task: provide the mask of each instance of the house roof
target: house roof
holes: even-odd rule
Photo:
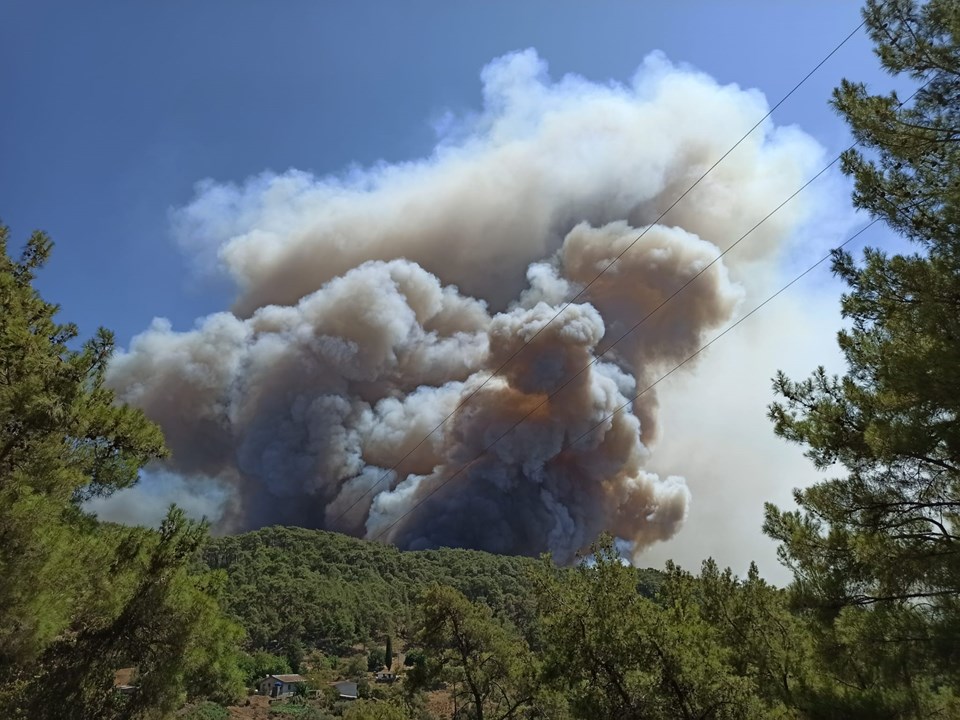
[[[272,678],[285,683],[296,683],[305,682],[306,678],[298,674],[272,674],[267,677]]]
[[[356,698],[358,695],[358,685],[356,682],[348,681],[341,681],[333,683],[341,697],[347,697]]]

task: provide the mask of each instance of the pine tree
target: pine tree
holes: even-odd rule
[[[236,654],[243,630],[224,618],[216,597],[225,579],[216,573],[194,574],[189,569],[207,535],[206,526],[188,521],[180,510],[172,509],[159,531],[102,524],[82,510],[84,500],[133,485],[146,462],[165,456],[162,434],[140,411],[117,403],[105,383],[106,366],[113,348],[112,334],[103,329],[76,350],[77,327],[54,321],[59,308],[43,300],[32,284],[53,247],[47,235],[34,232],[18,262],[7,255],[8,228],[0,226],[0,621],[0,718],[108,720],[163,717],[189,695],[228,699],[243,689]],[[139,692],[129,699],[112,692],[115,670],[137,666]]]
[[[388,671],[392,668],[393,656],[392,639],[392,635],[388,634],[386,639],[385,652],[385,666]]]
[[[757,692],[754,678],[738,675],[731,661],[733,654],[723,643],[724,629],[708,622],[709,602],[704,602],[698,582],[671,565],[657,602],[639,594],[636,570],[624,565],[609,535],[592,547],[591,559],[572,570],[557,568],[546,558],[534,578],[537,595],[543,683],[538,701],[547,702],[547,687],[555,691],[553,698],[564,711],[556,716],[597,720],[645,719],[664,720],[707,718],[714,720],[754,720],[783,717],[781,704],[776,699],[767,706]],[[760,658],[753,657],[750,666],[755,667]]]
[[[425,591],[420,605],[421,615],[415,639],[424,652],[424,663],[414,666],[407,675],[405,687],[409,693],[435,686],[437,680],[448,683],[451,697],[456,705],[465,708],[464,713],[475,720],[512,720],[528,715],[533,699],[533,658],[527,645],[516,633],[496,620],[487,606],[472,603],[460,592],[450,587],[435,585]]]
[[[853,702],[866,714],[904,717],[941,712],[950,702],[946,688],[957,685],[960,660],[955,650],[960,632],[960,335],[960,5],[954,0],[869,0],[863,13],[880,62],[889,72],[910,78],[918,89],[906,102],[895,94],[871,95],[863,84],[846,81],[835,91],[833,102],[859,141],[859,148],[844,154],[843,170],[855,180],[854,203],[914,243],[916,251],[897,255],[870,248],[859,262],[847,253],[835,253],[833,269],[851,288],[842,299],[842,313],[851,323],[838,337],[849,370],[841,377],[831,377],[821,368],[808,380],[795,382],[779,374],[774,387],[783,400],[770,407],[777,434],[805,446],[817,468],[843,467],[843,475],[795,493],[798,512],[767,507],[765,531],[781,543],[781,557],[795,573],[794,594],[803,606],[814,608],[829,630],[830,658],[847,669],[849,683],[863,691]]]
[[[8,228],[0,226],[0,578],[0,669],[33,658],[64,628],[77,607],[94,608],[105,598],[88,581],[89,568],[109,564],[110,544],[83,518],[78,506],[84,499],[133,485],[143,464],[165,454],[161,431],[138,410],[115,404],[113,393],[103,385],[106,364],[114,346],[111,333],[102,329],[78,351],[69,347],[77,337],[77,327],[53,320],[59,308],[43,300],[31,284],[53,247],[46,234],[32,234],[19,262],[7,255]]]

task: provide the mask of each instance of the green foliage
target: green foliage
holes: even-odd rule
[[[364,700],[360,700],[348,705],[343,714],[344,720],[408,720],[410,716],[403,708],[392,703],[384,702],[376,702]]]
[[[548,561],[543,562],[536,580],[544,643],[544,681],[556,691],[553,702],[568,705],[571,717],[598,719],[643,718],[671,720],[678,718],[711,718],[715,720],[777,717],[781,707],[764,707],[752,679],[736,673],[731,650],[724,645],[722,634],[705,616],[695,580],[675,570],[667,578],[659,605],[638,593],[635,570],[622,564],[610,538],[593,548],[595,560],[569,571],[556,568]]]
[[[358,697],[366,699],[372,697],[372,686],[368,678],[365,674],[361,674],[357,679],[357,689]]]
[[[306,655],[306,651],[300,638],[287,639],[285,650],[285,656],[292,672],[299,673],[301,670],[301,666]]]
[[[285,718],[289,718],[297,720],[326,720],[329,716],[319,709],[306,704],[292,702],[272,705],[269,712],[271,717]]]
[[[7,255],[8,229],[0,226],[0,578],[0,669],[5,679],[0,695],[0,716],[5,718],[60,719],[159,718],[180,706],[187,697],[229,700],[243,687],[234,656],[243,631],[224,617],[216,600],[226,578],[220,573],[192,574],[187,570],[199,546],[206,541],[206,527],[187,521],[178,510],[171,511],[159,532],[101,524],[82,512],[82,501],[133,485],[143,464],[165,454],[160,431],[139,411],[117,403],[105,383],[106,365],[113,348],[112,335],[103,329],[76,350],[77,328],[54,322],[58,307],[44,301],[32,286],[36,274],[50,254],[51,242],[42,232],[31,236],[19,262]],[[138,692],[124,696],[113,690],[115,670],[136,666]]]
[[[346,662],[343,666],[343,676],[356,680],[362,677],[367,670],[368,658],[359,654],[353,654]]]
[[[0,658],[0,668],[7,676],[12,666],[35,659],[68,625],[77,612],[98,613],[113,601],[88,580],[91,568],[110,566],[113,548],[77,510],[79,500],[133,485],[141,465],[164,454],[161,432],[138,411],[115,403],[113,393],[103,385],[106,363],[113,349],[113,336],[103,328],[77,351],[69,347],[77,337],[76,326],[54,322],[58,307],[43,300],[32,285],[35,275],[48,258],[53,244],[43,232],[31,235],[19,262],[7,255],[8,229],[0,225],[0,529]]]
[[[764,530],[781,543],[781,558],[794,571],[793,600],[819,622],[818,643],[825,670],[841,681],[812,699],[827,717],[828,706],[845,717],[947,717],[958,713],[952,689],[960,683],[960,554],[956,551],[960,510],[960,301],[960,49],[960,6],[952,0],[869,0],[864,13],[881,62],[887,71],[911,77],[920,88],[905,104],[897,95],[872,96],[864,85],[846,81],[835,92],[834,103],[861,144],[843,157],[843,168],[855,181],[854,203],[916,244],[916,253],[891,255],[868,249],[860,263],[847,253],[835,254],[833,269],[850,286],[841,307],[850,324],[838,337],[849,371],[842,377],[830,377],[821,369],[799,383],[778,374],[774,385],[782,400],[770,409],[777,434],[805,446],[818,468],[843,467],[843,475],[796,492],[797,512],[768,506]]]
[[[900,602],[909,598],[925,598],[934,603],[957,593],[960,555],[949,550],[958,539],[953,530],[960,505],[957,489],[960,478],[960,380],[955,369],[960,365],[960,243],[955,222],[960,212],[960,161],[955,143],[942,138],[960,132],[960,111],[955,100],[960,92],[960,48],[954,39],[960,31],[960,14],[955,3],[933,2],[923,5],[901,1],[867,4],[867,18],[881,58],[889,70],[922,76],[933,68],[935,80],[919,92],[910,106],[899,107],[895,96],[870,97],[863,86],[844,82],[834,100],[864,146],[877,154],[872,160],[857,150],[847,155],[844,168],[855,177],[857,204],[924,246],[926,254],[888,256],[877,250],[868,251],[861,265],[845,254],[838,254],[833,267],[851,287],[841,306],[853,325],[838,336],[850,370],[843,378],[829,378],[821,369],[806,381],[792,382],[780,374],[775,387],[784,400],[770,408],[777,434],[808,447],[808,454],[822,469],[840,462],[849,474],[796,494],[802,515],[768,509],[767,532],[783,543],[783,557],[797,573],[806,591],[832,606]]]
[[[250,653],[242,653],[239,657],[239,664],[247,685],[251,685],[270,674],[285,674],[293,672],[287,658],[261,650]]]
[[[384,652],[376,648],[370,650],[368,655],[367,670],[370,672],[375,672],[379,671],[383,668],[385,655]]]
[[[224,600],[229,612],[246,626],[252,647],[283,653],[292,642],[302,642],[305,647],[322,647],[340,655],[353,644],[382,638],[384,633],[395,627],[401,638],[408,634],[416,602],[423,589],[435,583],[455,588],[472,601],[482,602],[520,627],[532,628],[533,602],[527,576],[536,563],[532,559],[499,556],[481,552],[447,549],[411,553],[329,532],[283,527],[270,527],[241,535],[212,539],[202,552],[206,568],[224,570],[228,577]]]
[[[868,0],[864,13],[870,35],[883,68],[894,75],[905,75],[920,86],[910,102],[905,104],[897,94],[871,95],[863,84],[845,80],[834,94],[834,105],[847,122],[862,148],[845,153],[842,169],[855,179],[854,202],[907,238],[934,252],[931,258],[956,251],[960,189],[955,182],[960,174],[960,150],[955,139],[960,123],[960,13],[954,0],[931,0],[922,3],[915,0]]]
[[[223,617],[215,597],[221,578],[188,574],[185,562],[206,538],[206,527],[186,519],[181,511],[173,508],[157,533],[143,531],[125,550],[131,554],[131,574],[137,578],[117,615],[103,622],[86,626],[50,645],[41,657],[37,671],[28,684],[26,699],[30,718],[56,717],[65,720],[89,718],[142,717],[171,712],[191,698],[208,698],[229,703],[243,692],[243,678],[237,663],[237,647],[243,636],[240,628]],[[122,712],[111,689],[116,668],[135,665],[137,692],[123,700]]]
[[[664,593],[668,598],[676,585],[687,586],[694,582],[693,590],[699,598],[702,616],[716,632],[716,640],[727,649],[729,666],[739,676],[749,678],[771,716],[787,707],[806,707],[812,691],[831,683],[820,675],[810,625],[790,610],[787,593],[770,585],[760,577],[756,566],[752,564],[745,580],[740,580],[728,569],[721,571],[711,559],[703,563],[700,576],[694,580],[677,568],[672,568]]]
[[[419,649],[411,649],[406,652],[404,660],[404,666],[411,667],[418,665],[422,665],[425,661],[425,655],[423,651]]]
[[[448,683],[455,701],[469,708],[469,716],[475,720],[493,719],[502,720],[521,716],[532,707],[535,686],[534,657],[522,639],[513,631],[496,620],[487,606],[470,602],[463,594],[452,588],[434,585],[425,592],[421,604],[421,621],[416,635],[418,643],[425,650],[426,662],[415,667],[407,677],[409,689],[427,688],[438,681]]]
[[[386,639],[384,655],[384,664],[388,671],[391,669],[393,664],[393,652],[392,637],[389,633]]]
[[[200,702],[202,703],[192,704],[186,706],[176,714],[177,720],[228,720],[229,716],[229,711],[222,706],[211,702]]]

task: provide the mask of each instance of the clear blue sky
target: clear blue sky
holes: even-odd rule
[[[448,108],[462,111],[480,107],[480,67],[506,51],[535,46],[556,77],[573,71],[593,80],[627,80],[647,53],[657,48],[724,81],[762,89],[773,103],[860,21],[857,2],[648,2],[561,0],[318,2],[176,1],[155,3],[6,0],[0,8],[0,217],[11,228],[15,246],[35,227],[49,231],[58,246],[40,285],[47,296],[64,305],[64,317],[78,322],[86,335],[101,323],[115,330],[123,346],[156,315],[169,317],[178,329],[227,304],[231,289],[197,283],[170,237],[168,209],[187,203],[198,180],[239,181],[262,170],[296,168],[324,174],[350,165],[418,157],[429,151],[435,138],[429,122]],[[826,105],[830,89],[844,76],[887,87],[866,39],[861,33],[775,114],[777,123],[798,123],[834,153],[848,141],[843,124]]]

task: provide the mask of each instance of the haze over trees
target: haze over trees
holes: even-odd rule
[[[820,369],[806,380],[774,379],[779,399],[769,409],[776,434],[804,446],[813,462],[833,476],[795,494],[798,509],[767,508],[764,528],[795,577],[786,589],[772,587],[753,566],[743,579],[707,560],[697,575],[669,563],[663,572],[623,565],[612,537],[603,537],[576,566],[462,550],[408,552],[331,533],[280,527],[211,540],[206,527],[173,508],[157,530],[103,524],[83,511],[85,500],[133,485],[142,466],[166,454],[160,431],[140,411],[118,403],[103,381],[114,340],[105,329],[81,345],[74,326],[55,321],[59,308],[41,298],[33,283],[52,249],[46,234],[32,234],[18,260],[10,257],[8,231],[0,226],[0,579],[0,718],[100,720],[227,717],[225,708],[265,673],[300,671],[321,698],[276,706],[274,716],[393,720],[450,716],[463,720],[557,719],[730,720],[772,718],[799,720],[960,717],[960,535],[960,378],[960,5],[954,1],[869,0],[864,12],[883,67],[913,79],[918,90],[908,98],[872,95],[856,82],[843,82],[833,101],[861,144],[844,157],[843,168],[855,181],[854,203],[913,243],[912,253],[835,253],[833,269],[850,287],[840,302],[850,326],[838,336],[848,372],[835,378]],[[348,706],[330,698],[332,679],[358,677],[362,700]],[[396,687],[372,689],[366,671],[381,668],[380,659],[403,675]],[[115,691],[115,672],[134,667],[134,693]],[[450,705],[443,713],[429,703],[440,697]]]

